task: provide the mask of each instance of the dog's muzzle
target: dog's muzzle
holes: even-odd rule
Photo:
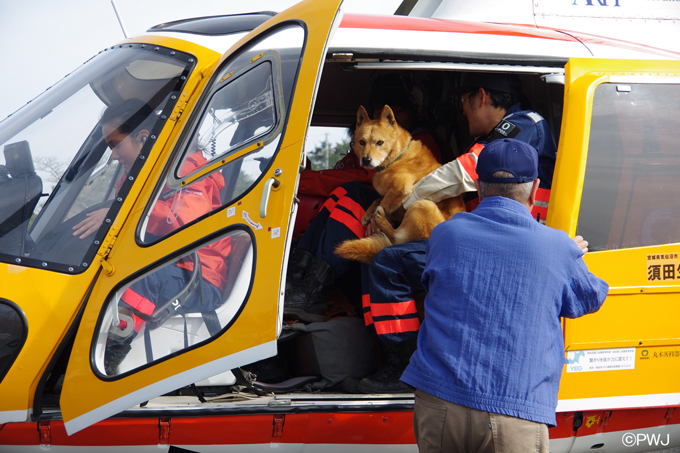
[[[361,162],[361,166],[364,167],[368,167],[372,166],[372,158],[370,157],[362,157]]]

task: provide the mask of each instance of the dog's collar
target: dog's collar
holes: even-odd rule
[[[385,170],[388,167],[393,163],[397,161],[408,149],[410,145],[411,141],[411,139],[409,139],[409,141],[406,146],[404,150],[392,161],[386,165],[384,166],[379,166],[375,167],[375,171],[378,172]]]

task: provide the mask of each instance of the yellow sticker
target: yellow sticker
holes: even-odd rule
[[[589,428],[595,424],[599,424],[600,422],[600,415],[595,415],[597,416],[588,416],[586,420],[586,427]]]
[[[647,255],[647,281],[651,283],[666,283],[678,281],[680,282],[680,261],[678,253],[656,253]]]

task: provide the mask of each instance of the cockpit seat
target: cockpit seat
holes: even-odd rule
[[[237,234],[232,236],[232,249],[228,259],[228,269],[222,303],[214,312],[221,327],[228,326],[240,310],[245,300],[251,281],[253,257],[253,249],[249,234]],[[185,350],[185,320],[186,322],[186,340],[189,347],[212,337],[202,313],[190,313],[183,316],[178,315],[170,317],[158,328],[150,330],[148,335],[152,353],[154,360]],[[118,372],[122,373],[141,366],[147,362],[144,327],[131,343],[132,348],[125,360],[121,363]],[[215,378],[211,378],[209,385],[231,385],[237,381],[230,372],[224,372],[216,383]]]
[[[0,166],[0,191],[3,195],[0,199],[0,248],[4,253],[22,257],[26,252],[26,238],[30,219],[42,193],[43,186],[41,178],[35,173],[28,142],[23,141],[4,146],[6,165]]]

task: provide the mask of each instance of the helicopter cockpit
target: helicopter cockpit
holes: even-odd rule
[[[105,50],[38,98],[2,122],[0,141],[4,152],[0,159],[0,190],[4,194],[0,203],[0,261],[69,273],[77,273],[88,267],[153,145],[153,139],[146,143],[129,174],[125,174],[123,167],[111,157],[112,151],[104,140],[99,118],[106,107],[131,99],[137,99],[153,108],[147,120],[154,139],[175,105],[177,97],[191,69],[193,60],[190,55],[157,46],[130,44]],[[96,233],[83,238],[73,235],[73,227],[92,211],[108,208],[106,219]]]

